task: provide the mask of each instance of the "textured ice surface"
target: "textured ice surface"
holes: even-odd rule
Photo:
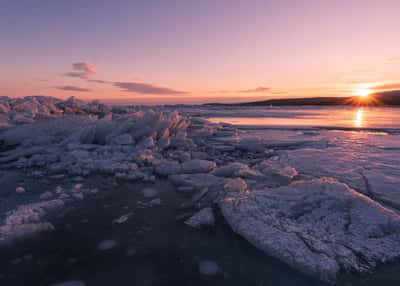
[[[45,191],[41,194],[37,196],[36,201],[21,204],[15,207],[10,206],[8,211],[0,215],[0,246],[7,245],[17,241],[32,237],[42,232],[54,230],[54,227],[49,219],[49,217],[61,212],[66,205],[78,200],[81,200],[87,196],[92,195],[97,193],[97,189],[90,189],[84,188],[81,184],[79,188],[74,187],[66,189],[59,187],[53,192],[49,191]]]
[[[243,236],[253,244],[267,253],[280,259],[302,272],[316,276],[322,280],[331,282],[335,280],[340,271],[353,271],[362,272],[367,271],[379,264],[392,260],[400,255],[400,216],[395,212],[351,189],[346,185],[333,179],[319,179],[308,181],[300,181],[289,186],[270,189],[252,190],[235,190],[230,186],[225,187],[225,198],[219,202],[224,215],[234,231]]]
[[[65,203],[60,199],[56,199],[43,202],[27,204],[18,206],[16,209],[7,213],[3,223],[0,227],[0,244],[8,244],[18,239],[29,237],[43,231],[52,230],[53,228],[52,224],[44,220],[45,215],[49,212],[53,212],[61,208]]]
[[[209,172],[215,168],[216,167],[216,163],[215,162],[197,159],[193,159],[195,160],[189,160],[183,163],[182,166],[182,172],[185,173],[205,173]]]
[[[213,226],[215,222],[215,218],[211,207],[206,207],[195,214],[187,220],[185,222],[186,225],[196,228],[199,228],[205,226]]]
[[[238,162],[234,162],[218,168],[213,171],[212,174],[219,177],[237,177],[242,176],[248,173],[250,170],[249,166],[245,164]]]
[[[0,168],[18,168],[54,178],[72,175],[82,177],[100,173],[114,177],[118,180],[153,182],[157,176],[167,178],[176,185],[178,190],[192,195],[191,199],[183,204],[183,208],[196,208],[195,215],[185,221],[191,226],[210,224],[213,219],[211,205],[217,204],[233,229],[267,254],[274,256],[301,271],[327,281],[334,281],[339,273],[351,271],[362,272],[371,270],[377,265],[400,257],[399,221],[398,212],[400,205],[400,134],[395,132],[376,132],[340,130],[325,130],[313,128],[294,130],[257,127],[240,127],[223,123],[212,123],[198,116],[250,116],[263,113],[263,109],[230,109],[187,107],[179,107],[180,113],[169,107],[109,107],[96,101],[89,103],[74,99],[63,100],[47,97],[31,97],[16,99],[1,97],[0,102]],[[45,193],[37,197],[38,203],[22,205],[6,215],[0,227],[0,239],[11,241],[21,233],[35,233],[52,228],[51,224],[44,220],[44,205],[54,200],[64,203],[83,199],[88,194],[84,187],[65,191],[61,188],[53,193]],[[156,198],[148,202],[137,202],[143,207],[160,206],[161,200]],[[278,119],[288,112],[277,109],[267,111]],[[309,108],[295,113],[299,117],[315,112]],[[128,217],[116,218],[116,223],[123,223]],[[145,191],[144,196],[151,197],[151,192]]]

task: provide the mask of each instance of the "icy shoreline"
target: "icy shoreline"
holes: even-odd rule
[[[30,97],[22,99],[0,98],[0,126],[5,128],[0,135],[1,149],[0,168],[14,168],[31,171],[38,177],[77,176],[85,177],[94,174],[104,174],[118,181],[154,181],[156,177],[165,177],[177,186],[177,191],[192,195],[192,199],[182,207],[200,211],[187,220],[187,224],[196,227],[214,224],[211,207],[219,207],[232,229],[269,255],[277,257],[297,270],[327,282],[334,282],[341,273],[370,271],[380,264],[400,258],[400,196],[397,187],[400,182],[400,136],[396,134],[370,134],[366,132],[315,130],[300,131],[263,129],[243,130],[232,125],[211,123],[202,118],[186,116],[166,108],[112,108],[97,102],[86,103],[72,98],[65,101],[46,97]],[[44,219],[47,212],[96,192],[95,190],[82,190],[53,191],[38,198],[40,203],[21,205],[6,214],[0,227],[0,240],[8,242],[52,228]]]

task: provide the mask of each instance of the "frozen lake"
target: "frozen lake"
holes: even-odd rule
[[[282,108],[272,107],[241,107],[213,108],[200,109],[203,116],[208,117],[210,121],[217,123],[224,122],[239,125],[251,125],[288,128],[293,127],[316,127],[370,129],[400,129],[400,110],[397,108],[392,108],[384,107],[380,108],[372,107],[289,107]]]
[[[400,140],[398,110],[388,108],[258,108],[199,106],[136,106],[114,107],[95,102],[84,102],[71,98],[67,100],[45,97],[29,97],[20,99],[3,98],[2,130],[0,137],[0,246],[4,252],[0,261],[0,284],[9,285],[110,285],[169,285],[173,284],[208,285],[322,285],[326,282],[341,285],[397,285],[400,254]]]

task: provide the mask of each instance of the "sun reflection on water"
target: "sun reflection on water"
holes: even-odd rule
[[[363,126],[364,116],[364,112],[363,108],[359,108],[356,112],[354,122],[354,126],[357,127],[361,127]]]

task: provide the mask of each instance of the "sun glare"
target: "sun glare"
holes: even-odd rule
[[[354,123],[355,127],[361,127],[363,126],[364,114],[364,110],[361,108],[357,110],[355,116]]]
[[[365,89],[360,89],[356,90],[356,95],[362,98],[365,98],[369,96],[372,92],[370,89],[364,88]]]

